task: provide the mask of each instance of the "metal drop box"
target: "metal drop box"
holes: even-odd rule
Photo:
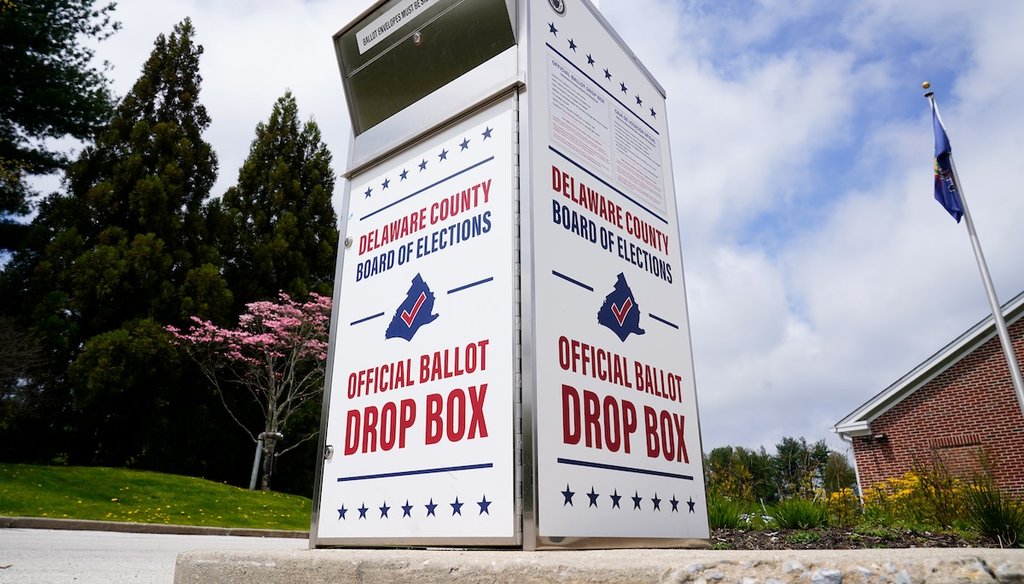
[[[333,37],[353,130],[347,169],[321,430],[310,545],[315,546],[450,546],[528,548],[682,547],[709,537],[697,407],[664,90],[588,0],[391,0],[377,3]]]

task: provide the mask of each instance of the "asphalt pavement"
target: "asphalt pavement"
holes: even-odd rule
[[[187,535],[164,533],[132,533],[117,531],[96,531],[77,529],[32,529],[12,527],[0,530],[0,584],[109,584],[114,583],[173,584],[176,558],[180,552],[191,550],[286,551],[308,549],[308,541],[300,538],[262,537],[227,535]]]
[[[243,551],[307,549],[308,545],[308,532],[135,523],[22,517],[0,517],[0,538],[0,584],[85,583],[115,583],[170,584],[173,580],[175,563],[178,553],[189,550],[224,550],[231,549]]]

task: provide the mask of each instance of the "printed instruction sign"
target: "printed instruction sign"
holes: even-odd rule
[[[330,405],[325,433],[332,455],[323,466],[318,538],[374,542],[417,541],[442,538],[465,538],[513,541],[517,527],[513,439],[515,294],[513,278],[513,113],[510,99],[477,113],[424,142],[353,178],[346,231],[350,243],[344,251],[335,355],[330,378]]]

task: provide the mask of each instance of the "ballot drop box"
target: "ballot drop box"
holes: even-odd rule
[[[310,547],[442,546],[532,548],[683,547],[709,537],[699,425],[664,90],[588,0],[391,0],[378,2],[333,37],[352,126],[339,243]]]

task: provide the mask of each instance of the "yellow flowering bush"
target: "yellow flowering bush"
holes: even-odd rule
[[[831,522],[838,526],[850,526],[856,523],[860,504],[856,495],[852,488],[845,488],[828,494],[826,502]]]
[[[894,521],[918,524],[922,523],[940,527],[949,527],[962,518],[964,488],[964,484],[939,468],[910,471],[899,477],[888,479],[876,484],[865,490],[863,498],[866,514]]]

